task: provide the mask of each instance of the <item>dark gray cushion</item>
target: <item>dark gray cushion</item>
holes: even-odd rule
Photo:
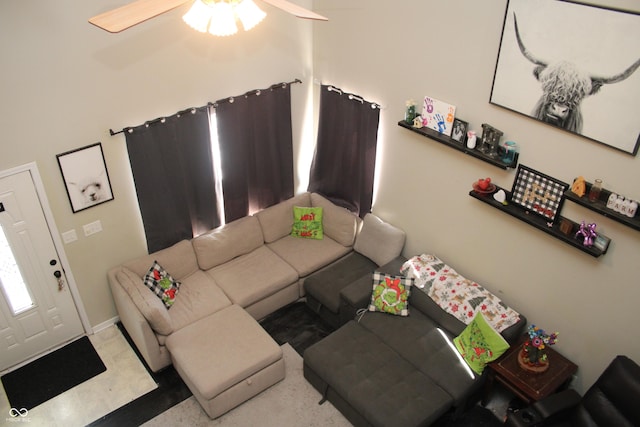
[[[365,275],[369,275],[377,266],[375,263],[366,257],[356,252],[352,252],[348,255],[324,269],[307,277],[304,282],[305,293],[310,294],[325,307],[334,313],[338,313],[340,306],[340,291],[357,279]]]
[[[359,323],[381,339],[386,344],[452,396],[455,401],[454,405],[457,406],[465,401],[470,390],[475,388],[479,377],[473,373],[459,357],[456,350],[451,344],[454,336],[445,331],[438,331],[439,325],[424,315],[420,310],[412,309],[410,304],[408,317],[396,316],[384,313],[368,312],[363,315]]]
[[[305,366],[311,369],[327,383],[329,387],[345,400],[373,426],[416,426],[429,425],[452,406],[452,398],[432,380],[400,356],[374,334],[355,322],[351,321],[329,336],[306,350],[304,356]],[[382,316],[394,316],[378,313]]]
[[[353,307],[363,308],[367,306],[371,299],[372,287],[372,274],[375,270],[385,274],[393,274],[398,275],[401,266],[406,260],[406,258],[399,256],[383,266],[372,268],[360,277],[341,290],[341,298],[346,305]]]

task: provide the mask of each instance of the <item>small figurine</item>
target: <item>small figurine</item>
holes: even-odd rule
[[[595,231],[596,227],[596,223],[592,223],[585,226],[585,221],[582,221],[580,227],[575,236],[576,238],[580,235],[584,236],[583,246],[589,247],[593,245],[594,240],[597,235]]]
[[[585,195],[586,191],[586,183],[584,177],[580,176],[579,177],[575,179],[571,188],[571,191],[579,197],[583,197]]]
[[[424,126],[422,117],[419,115],[413,119],[413,128],[415,128],[419,129],[423,127]]]

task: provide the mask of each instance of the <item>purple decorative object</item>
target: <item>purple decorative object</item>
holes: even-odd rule
[[[584,221],[582,221],[579,229],[576,234],[576,238],[581,234],[584,238],[583,245],[589,247],[593,245],[594,240],[597,235],[595,231],[596,227],[596,223],[593,223],[586,225]]]

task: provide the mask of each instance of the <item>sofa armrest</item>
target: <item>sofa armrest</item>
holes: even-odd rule
[[[406,240],[406,235],[404,231],[384,221],[373,214],[369,213],[363,219],[362,228],[356,238],[354,246],[354,250],[372,260],[379,266],[383,266],[400,256]],[[395,274],[398,274],[396,270]]]
[[[581,400],[581,396],[573,389],[567,389],[549,396],[535,403],[528,407],[515,412],[509,415],[506,422],[506,426],[517,427],[528,427],[537,425],[544,421],[560,415],[579,404]]]
[[[135,305],[130,297],[124,289],[120,285],[115,277],[115,271],[111,270],[108,274],[109,283],[119,317],[125,329],[149,367],[152,371],[156,372],[171,364],[170,356],[163,345],[161,348],[156,335],[145,318]]]

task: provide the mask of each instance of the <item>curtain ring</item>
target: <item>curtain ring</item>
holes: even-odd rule
[[[259,88],[258,90],[256,90],[255,94],[257,95],[255,96],[259,96],[261,95],[261,91]]]
[[[232,97],[229,98],[229,103],[234,103],[234,98]]]

